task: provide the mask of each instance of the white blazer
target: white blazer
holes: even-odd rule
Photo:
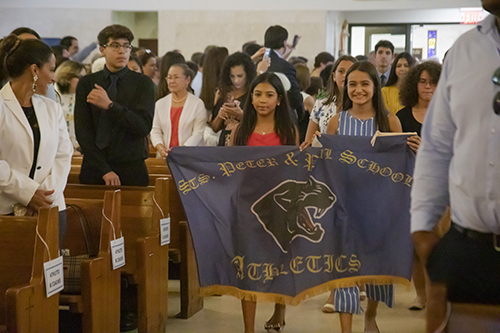
[[[203,101],[189,92],[179,120],[178,136],[180,146],[197,146],[203,143],[203,135],[207,121],[207,113]],[[169,148],[172,129],[171,118],[172,95],[169,94],[156,102],[152,129],[151,134],[151,141],[154,147],[161,142],[167,149]]]
[[[71,166],[71,160],[73,149],[69,136],[62,108],[59,104],[48,98],[38,95],[31,97],[41,134],[37,165],[33,179],[28,177],[33,163],[34,149],[34,141],[31,127],[21,107],[12,90],[9,82],[0,91],[0,214],[9,214],[13,212],[13,205],[17,203],[27,206],[37,189],[46,190],[56,190],[52,196],[53,204],[61,210],[66,209],[63,193]]]

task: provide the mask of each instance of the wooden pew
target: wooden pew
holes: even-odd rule
[[[164,159],[149,158],[145,160],[145,161],[148,172],[150,176],[150,180],[149,185],[154,187],[156,178],[164,178],[166,175],[170,175],[170,172],[166,163]],[[80,184],[79,178],[80,170],[81,170],[82,156],[74,155],[72,159],[70,172],[68,178],[68,184]]]
[[[203,308],[203,298],[198,296],[199,285],[198,280],[196,260],[194,254],[194,249],[188,227],[181,232],[187,232],[187,234],[181,234],[180,222],[187,220],[178,192],[173,181],[169,185],[171,195],[169,195],[171,215],[171,243],[169,247],[169,254],[174,263],[181,263],[181,311],[176,317],[187,319]],[[163,159],[149,158],[145,160],[149,175],[149,185],[153,186],[158,178],[163,178],[170,175],[170,170]],[[79,184],[78,176],[80,171],[80,165],[73,165],[68,180],[68,184]],[[81,156],[77,156],[73,158],[74,163],[81,163]],[[181,243],[188,240],[187,244]],[[186,258],[186,260],[181,260],[181,258]],[[174,211],[172,216],[172,208]]]
[[[40,237],[44,239],[49,248],[51,260],[58,257],[58,207],[53,207],[40,208],[38,217],[26,217],[0,216],[0,276],[0,332],[25,333],[30,332],[58,332],[58,319],[59,293],[47,298],[44,274],[43,263],[49,261],[47,250]],[[37,225],[40,238],[36,233]]]
[[[71,255],[81,254],[81,247],[78,247],[82,240],[84,233],[98,245],[96,257],[82,260],[81,265],[81,292],[77,294],[61,294],[60,301],[61,305],[69,305],[72,312],[82,313],[82,332],[119,332],[120,328],[120,270],[113,270],[112,266],[111,249],[110,241],[121,234],[120,218],[121,214],[121,191],[106,191],[100,199],[84,200],[77,198],[66,197],[66,202],[68,206],[74,205],[80,208],[87,218],[87,222],[91,225],[89,229],[79,228],[81,221],[72,219],[68,211],[68,224],[65,239],[63,243],[63,248],[69,248]]]
[[[65,197],[80,198],[85,200],[99,198],[107,190],[120,187],[122,195],[121,226],[125,242],[125,265],[122,269],[122,273],[129,278],[131,283],[137,285],[139,332],[164,332],[168,316],[168,245],[160,246],[160,218],[169,216],[169,179],[164,177],[156,180],[155,187],[123,187],[101,186],[68,184],[65,191]]]
[[[171,180],[170,185],[170,196],[171,238],[170,247],[173,249],[170,254],[174,261],[180,262],[181,267],[180,271],[181,275],[180,283],[181,291],[181,311],[176,317],[186,319],[195,314],[203,308],[203,297],[199,296],[199,281],[194,246],[187,222],[187,218],[175,183]]]

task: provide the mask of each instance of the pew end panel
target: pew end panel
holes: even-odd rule
[[[43,263],[58,257],[58,207],[46,207],[40,209],[38,217],[0,217],[0,240],[2,244],[0,257],[1,267],[0,283],[1,297],[0,308],[5,317],[2,320],[7,332],[58,332],[58,319],[59,293],[47,298],[44,273]],[[46,247],[40,239],[42,237],[50,250],[50,259]],[[35,235],[37,226],[40,236]]]

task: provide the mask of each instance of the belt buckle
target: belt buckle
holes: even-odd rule
[[[498,252],[500,252],[500,235],[493,234],[493,243],[494,249]]]

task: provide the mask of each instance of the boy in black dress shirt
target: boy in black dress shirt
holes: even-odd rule
[[[76,91],[76,97],[74,117],[76,136],[82,150],[83,156],[80,178],[82,184],[147,186],[149,182],[147,169],[144,161],[148,156],[147,136],[151,131],[155,102],[155,85],[149,77],[129,70],[127,66],[134,37],[132,32],[127,27],[119,25],[112,25],[103,29],[98,36],[100,53],[106,58],[106,65],[104,70],[82,77],[79,81]]]

